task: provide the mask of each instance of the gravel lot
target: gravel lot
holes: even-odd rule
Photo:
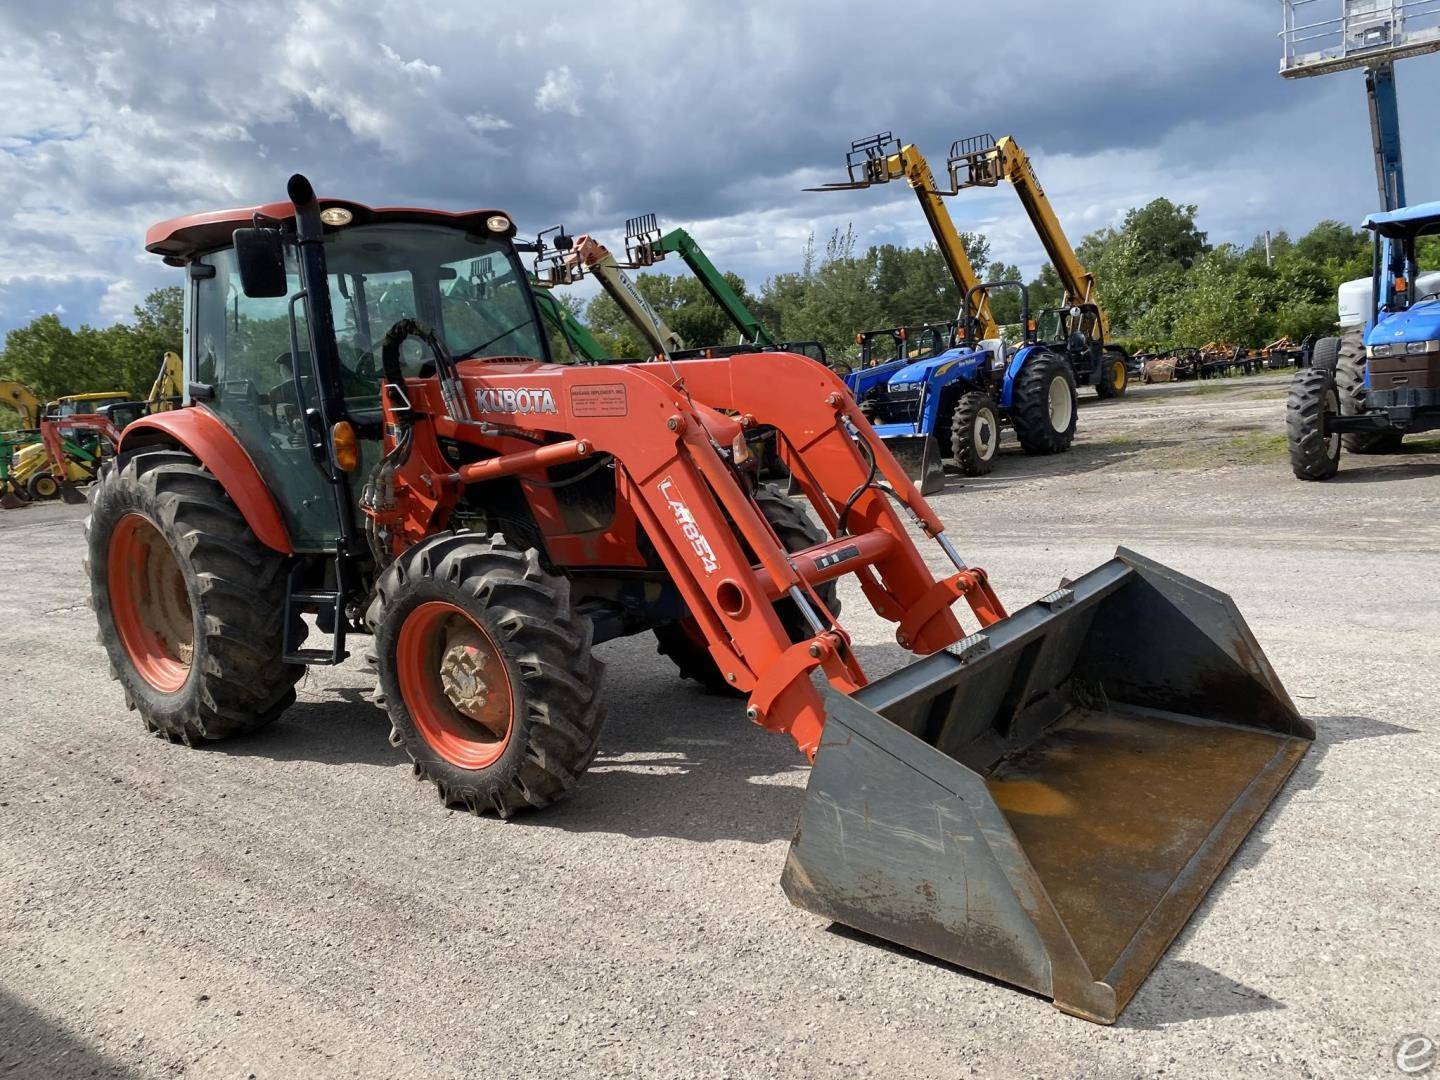
[[[1119,403],[1086,402],[1080,442],[1062,458],[1031,461],[1009,446],[991,478],[952,483],[936,502],[963,554],[989,569],[1001,597],[1016,607],[1109,557],[1120,542],[1232,593],[1318,737],[1314,749],[1114,1028],[1063,1016],[1045,1001],[839,930],[785,902],[777,881],[807,775],[790,742],[746,724],[739,706],[678,682],[647,638],[607,644],[609,720],[598,761],[564,805],[506,823],[447,812],[391,746],[358,662],[308,674],[298,706],[262,735],[194,751],[146,735],[109,678],[85,603],[79,508],[50,505],[0,515],[0,1076],[403,1077],[1394,1076],[1393,1047],[1410,1032],[1440,1039],[1436,880],[1440,851],[1440,441],[1384,458],[1347,457],[1333,483],[1294,482],[1283,457],[1283,377],[1137,389]],[[901,660],[889,631],[848,588],[845,615],[874,675]]]

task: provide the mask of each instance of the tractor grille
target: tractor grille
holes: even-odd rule
[[[920,391],[892,392],[887,389],[877,389],[866,396],[863,407],[865,414],[870,418],[872,423],[903,423],[914,424],[919,422],[922,395]]]

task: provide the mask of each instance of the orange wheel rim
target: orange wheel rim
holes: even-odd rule
[[[110,539],[107,561],[107,575],[111,612],[121,643],[139,676],[161,693],[176,693],[188,680],[194,649],[194,619],[188,592],[180,565],[165,538],[151,521],[136,512],[121,517]]]
[[[396,671],[402,698],[420,735],[442,759],[462,769],[481,769],[497,761],[508,745],[514,728],[514,699],[510,677],[504,658],[490,633],[462,608],[445,601],[429,601],[414,608],[401,624],[396,649]]]

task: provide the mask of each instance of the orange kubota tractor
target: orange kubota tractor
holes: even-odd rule
[[[554,364],[506,214],[379,208],[317,197],[298,175],[283,203],[179,218],[151,229],[146,246],[187,271],[186,406],[131,423],[91,500],[89,570],[100,632],[127,700],[151,730],[187,744],[256,730],[286,710],[305,665],[342,662],[349,635],[365,633],[392,735],[447,803],[504,816],[552,802],[576,784],[597,751],[603,714],[598,642],[653,631],[685,674],[744,695],[750,720],[792,738],[815,765],[781,883],[793,902],[819,914],[1050,996],[1063,1010],[1111,1022],[1267,806],[1313,738],[1228,598],[1128,551],[1008,617],[982,571],[962,563],[938,520],[829,369],[802,356],[773,352],[713,359],[564,367]],[[869,684],[839,618],[835,579],[849,573],[902,645],[925,659]],[[748,439],[763,427],[788,465],[802,498],[791,500],[759,483]],[[937,579],[915,545],[907,519],[950,567]],[[972,632],[950,609],[964,598]]]

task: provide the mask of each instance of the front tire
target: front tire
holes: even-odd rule
[[[1027,360],[1016,378],[1010,417],[1018,438],[1026,454],[1045,455],[1066,451],[1073,442],[1077,420],[1077,394],[1073,371],[1067,361],[1054,353],[1040,352]]]
[[[1364,401],[1365,357],[1362,331],[1357,327],[1346,332],[1338,341],[1333,369],[1341,416],[1359,415],[1366,412]],[[1345,451],[1358,454],[1382,454],[1398,452],[1401,448],[1404,433],[1397,431],[1349,432],[1341,436]]]
[[[1102,356],[1098,381],[1095,385],[1097,396],[1102,399],[1112,399],[1122,397],[1128,388],[1129,374],[1125,355],[1113,349],[1107,349]]]
[[[31,476],[26,483],[26,494],[31,501],[42,501],[55,498],[59,494],[60,485],[49,472],[40,472]]]
[[[993,469],[1000,440],[999,410],[992,397],[982,392],[970,392],[961,396],[952,413],[949,428],[951,455],[963,475],[975,477],[989,474]]]
[[[1327,480],[1337,474],[1341,449],[1341,436],[1325,432],[1325,416],[1339,414],[1340,404],[1332,372],[1326,368],[1313,366],[1296,373],[1292,381],[1287,400],[1287,437],[1292,470],[1296,478],[1309,481]]]
[[[188,452],[159,447],[143,449],[108,467],[94,489],[85,528],[92,603],[113,676],[122,684],[127,707],[138,710],[146,728],[187,744],[248,733],[273,722],[295,699],[294,686],[305,669],[282,661],[287,559],[260,543],[217,480]]]
[[[538,551],[511,548],[502,537],[442,532],[418,544],[395,560],[380,578],[370,613],[381,693],[392,723],[391,741],[411,757],[417,778],[432,781],[445,805],[506,817],[523,808],[547,806],[571,791],[595,755],[604,715],[600,692],[604,666],[592,653],[592,625],[571,603],[569,581],[543,571]]]

